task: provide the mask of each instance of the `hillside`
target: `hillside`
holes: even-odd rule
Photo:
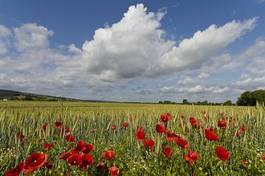
[[[36,94],[24,92],[15,91],[11,90],[8,90],[0,89],[0,99],[15,100],[39,100],[54,101],[63,100],[74,101],[78,101],[78,99],[74,99],[70,98],[60,97],[45,95]]]

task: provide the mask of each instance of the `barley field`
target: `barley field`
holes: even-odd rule
[[[263,106],[249,107],[227,106],[169,105],[145,104],[62,102],[8,101],[0,103],[0,174],[9,176],[18,175],[60,175],[64,176],[81,175],[109,175],[113,176],[120,175],[128,176],[145,175],[159,175],[163,176],[188,175],[200,176],[207,175],[265,175],[265,114]]]

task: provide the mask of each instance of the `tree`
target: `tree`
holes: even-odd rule
[[[255,106],[257,102],[261,103],[265,103],[265,90],[256,90],[252,92],[251,91],[247,91],[241,94],[237,101],[237,105],[248,106]]]
[[[187,99],[183,99],[182,103],[185,104],[190,104],[188,100]]]
[[[223,105],[229,106],[233,105],[232,101],[230,100],[228,100],[224,102]]]

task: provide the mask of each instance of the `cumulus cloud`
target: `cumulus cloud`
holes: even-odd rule
[[[22,50],[41,49],[46,48],[49,46],[49,42],[48,37],[53,35],[53,31],[51,31],[46,28],[42,26],[39,26],[33,23],[28,23],[30,24],[25,24],[19,27],[14,29],[15,37],[16,41],[16,45],[17,49],[21,51]]]
[[[167,32],[162,29],[161,21],[166,13],[163,9],[157,12],[149,12],[143,4],[139,4],[134,6],[130,6],[127,12],[124,13],[122,19],[111,25],[105,26],[96,30],[92,40],[86,40],[80,49],[74,43],[67,46],[58,46],[54,48],[50,46],[50,39],[55,33],[46,27],[33,23],[23,24],[14,28],[10,28],[0,25],[0,84],[2,88],[8,88],[35,92],[39,93],[59,95],[81,97],[90,97],[98,94],[94,93],[99,91],[102,96],[106,95],[113,96],[107,93],[112,89],[115,89],[115,85],[123,84],[126,85],[129,79],[140,80],[144,82],[148,80],[157,80],[163,82],[161,76],[166,75],[169,77],[174,77],[174,73],[179,72],[195,70],[199,68],[201,72],[194,76],[185,75],[174,82],[182,86],[163,86],[158,92],[166,94],[183,93],[199,94],[212,92],[214,94],[220,94],[229,90],[230,88],[223,85],[196,85],[197,79],[205,79],[210,77],[210,73],[221,65],[232,68],[240,67],[236,64],[236,59],[240,59],[255,55],[255,61],[251,62],[254,65],[262,65],[264,52],[259,51],[265,47],[263,42],[259,41],[253,49],[250,48],[240,56],[234,57],[229,54],[219,53],[225,48],[248,32],[254,28],[257,20],[254,18],[242,21],[235,21],[229,22],[223,25],[212,25],[205,29],[197,31],[192,37],[184,39],[179,42],[166,38]],[[151,96],[155,91],[149,88],[144,87],[136,92],[141,98],[145,95]],[[207,68],[209,61],[212,69]],[[254,70],[248,70],[253,74]]]
[[[101,28],[95,31],[93,40],[85,42],[83,46],[84,56],[88,62],[88,69],[91,73],[99,75],[99,78],[106,81],[108,80],[112,81],[117,79],[128,78],[133,78],[141,76],[145,76],[152,77],[181,71],[185,69],[198,67],[217,53],[243,35],[248,31],[254,28],[256,22],[255,18],[243,21],[233,21],[221,26],[212,25],[202,31],[198,31],[190,38],[185,39],[177,45],[175,41],[167,40],[163,38],[164,31],[162,30],[160,21],[162,18],[161,12],[158,13],[148,12],[142,3],[128,8],[130,9],[125,13],[123,18],[118,22],[109,27]]]
[[[2,25],[0,25],[0,55],[6,54],[8,51],[9,40],[8,40],[11,34],[11,31],[6,27]]]
[[[114,24],[110,27],[101,28],[96,30],[94,35],[93,40],[85,42],[82,48],[84,52],[84,56],[88,62],[88,70],[93,74],[97,74],[103,80],[114,80],[124,78],[131,78],[140,76],[146,74],[147,70],[159,61],[160,57],[170,49],[174,45],[174,41],[167,41],[162,38],[164,31],[159,27],[161,26],[160,21],[162,17],[161,12],[157,13],[150,12],[148,13],[146,8],[141,4],[135,6],[131,6],[120,21]]]

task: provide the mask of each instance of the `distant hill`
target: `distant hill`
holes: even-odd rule
[[[73,101],[82,101],[78,99],[69,98],[61,97],[60,97],[45,95],[36,94],[23,92],[16,91],[10,90],[6,90],[0,89],[0,99],[13,100],[35,100],[56,101],[60,100]]]

